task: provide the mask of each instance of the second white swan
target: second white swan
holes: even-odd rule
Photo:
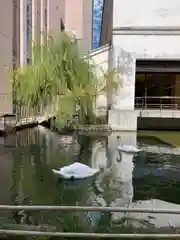
[[[122,145],[121,147],[121,145],[117,147],[117,150],[128,153],[137,153],[141,151],[142,150],[134,146],[128,145]]]

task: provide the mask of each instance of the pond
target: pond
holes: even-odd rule
[[[128,133],[124,132],[107,136],[99,136],[94,134],[88,135],[60,135],[51,132],[47,129],[43,127],[38,127],[24,130],[0,139],[0,204],[45,205],[70,205],[93,206],[117,206],[171,208],[175,209],[180,207],[180,151],[178,147],[172,147],[164,142],[152,137],[144,136],[137,137],[136,133]],[[0,223],[8,227],[14,224],[40,225],[47,224],[51,226],[56,226],[58,230],[77,232],[111,232],[128,225],[132,228],[167,228],[171,225],[176,228],[180,225],[180,220],[173,214],[168,216],[161,214],[155,215],[148,214],[105,213],[107,214],[87,212],[83,213],[37,212],[25,212],[5,211],[0,214]],[[70,164],[77,161],[88,165],[92,167],[101,169],[99,174],[89,179],[76,181],[64,181],[58,178],[52,171],[52,169],[58,169],[62,166]],[[143,151],[136,155],[120,153],[116,150],[119,144],[138,145]]]

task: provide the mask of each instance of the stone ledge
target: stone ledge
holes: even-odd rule
[[[87,132],[85,133],[92,132],[112,132],[112,129],[110,125],[86,125],[78,127],[78,131],[83,132]]]

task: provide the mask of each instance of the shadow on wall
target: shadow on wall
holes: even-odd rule
[[[142,117],[144,118],[138,118],[137,125],[138,130],[179,130],[180,128],[180,123],[179,118],[152,118],[146,118]]]
[[[113,97],[112,102],[113,100],[113,108],[116,109],[134,109],[134,96],[135,76],[135,67],[136,63],[135,62],[135,58],[128,52],[118,47],[115,47],[113,53],[113,59],[115,59],[115,66],[120,74],[120,79],[122,83],[123,84],[119,84],[119,85],[116,92]]]

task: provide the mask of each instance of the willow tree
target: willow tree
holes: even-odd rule
[[[79,53],[77,45],[73,38],[62,32],[57,38],[48,38],[47,44],[42,46],[34,45],[33,50],[33,55],[32,64],[30,64],[21,68],[14,70],[14,82],[15,104],[19,105],[23,105],[31,107],[35,107],[40,106],[47,110],[53,107],[53,114],[56,118],[58,124],[62,127],[66,125],[68,120],[72,120],[72,116],[76,111],[78,106],[79,112],[79,123],[83,124],[86,123],[93,123],[95,119],[93,112],[93,103],[96,96],[100,90],[99,87],[99,82],[96,75],[94,65],[87,59],[82,58]]]

